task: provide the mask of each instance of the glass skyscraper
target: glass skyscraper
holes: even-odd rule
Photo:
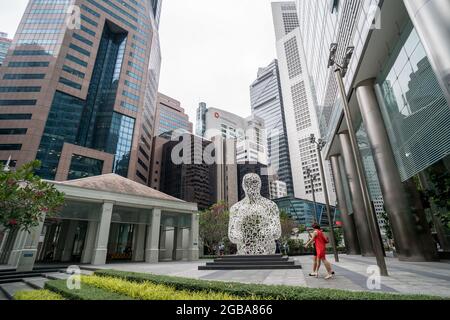
[[[388,222],[379,216],[379,224],[390,226],[393,234],[393,242],[400,259],[418,261],[437,259],[437,249],[450,251],[449,207],[448,203],[450,179],[450,89],[445,79],[448,75],[450,50],[448,38],[450,27],[450,21],[433,12],[450,11],[450,3],[445,1],[394,0],[390,1],[367,0],[325,1],[297,0],[300,30],[308,67],[317,97],[321,133],[329,142],[324,151],[324,157],[331,158],[336,181],[344,180],[350,187],[350,192],[340,192],[339,205],[354,220],[362,254],[372,254],[371,240],[367,238],[366,206],[362,202],[362,190],[354,164],[346,121],[343,117],[343,99],[348,100],[353,116],[353,125],[357,131],[360,152],[373,207],[377,213],[387,213]],[[329,67],[330,48],[336,46],[335,61],[342,65],[346,54],[353,51],[344,80],[346,96],[340,97],[334,69]],[[344,231],[351,232],[352,228],[344,223]],[[344,173],[339,167],[340,162],[345,164]],[[344,189],[339,183],[335,189]]]
[[[2,65],[12,41],[9,39],[7,34],[2,32],[0,32],[0,66]]]
[[[293,196],[294,192],[289,154],[289,148],[286,130],[286,126],[278,65],[278,61],[274,60],[265,68],[261,68],[258,72],[257,78],[250,87],[252,114],[263,119],[265,125],[267,145],[267,154],[270,166],[276,170],[277,179],[286,183],[288,196]]]
[[[9,134],[0,134],[0,161],[10,157],[19,165],[35,159],[41,160],[42,165],[37,173],[45,179],[58,180],[72,179],[112,172],[146,184],[150,160],[152,132],[144,127],[154,115],[159,74],[160,56],[159,50],[158,29],[161,1],[141,0],[108,1],[100,0],[30,0],[0,74],[0,126],[15,129]]]

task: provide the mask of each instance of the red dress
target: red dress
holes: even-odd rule
[[[328,243],[328,239],[325,236],[321,230],[316,230],[317,234],[317,235],[314,239],[317,256],[318,259],[325,259],[326,255],[326,244]]]

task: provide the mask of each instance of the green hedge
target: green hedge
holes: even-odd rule
[[[46,300],[50,301],[51,300],[64,300],[64,298],[60,295],[54,292],[47,290],[35,290],[31,291],[19,291],[14,294],[14,300],[42,300],[42,301]]]
[[[251,284],[230,283],[213,281],[207,281],[192,279],[167,276],[110,270],[99,270],[94,273],[99,276],[114,277],[136,282],[141,282],[148,281],[157,284],[161,284],[170,286],[180,290],[214,292],[226,293],[234,296],[243,297],[247,297],[253,295],[262,299],[273,300],[429,300],[442,299],[438,297],[419,295],[408,295],[368,292],[358,292],[330,289],[321,289],[287,286],[274,286]]]
[[[53,292],[58,294],[67,299],[72,300],[133,300],[132,298],[125,295],[107,291],[99,288],[82,283],[81,289],[68,289],[66,280],[50,280],[45,285],[45,289]]]

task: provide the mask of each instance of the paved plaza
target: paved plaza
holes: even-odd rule
[[[307,276],[312,268],[312,258],[307,256],[293,258],[303,265],[303,269],[299,270],[247,270],[225,271],[199,271],[197,266],[208,261],[190,262],[164,262],[157,264],[134,263],[110,264],[94,267],[102,269],[110,269],[175,276],[207,280],[274,285],[286,285],[316,288],[328,288],[358,291],[371,291],[367,286],[368,275],[367,270],[369,266],[376,265],[375,258],[369,258],[357,256],[340,255],[340,262],[334,265],[336,276],[331,280],[324,280],[325,271],[323,267],[319,279]],[[424,294],[450,297],[450,261],[421,263],[415,262],[401,262],[394,258],[385,258],[390,276],[381,278],[381,289],[374,291],[379,291],[395,293]],[[328,256],[329,260],[333,262],[333,256]]]

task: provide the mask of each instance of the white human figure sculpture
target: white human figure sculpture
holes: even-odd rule
[[[261,196],[261,178],[256,174],[251,173],[244,176],[243,181],[243,190],[245,191],[246,197],[241,201],[232,206],[230,210],[229,233],[229,238],[231,242],[237,245],[238,255],[270,255],[276,253],[276,240],[281,237],[281,226],[279,209],[275,203]]]

